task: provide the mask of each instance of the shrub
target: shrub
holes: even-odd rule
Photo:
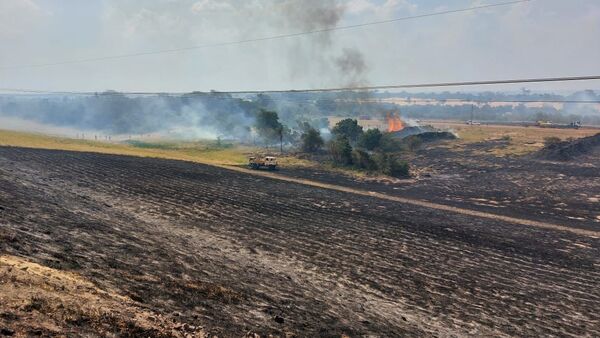
[[[409,166],[407,162],[401,161],[395,157],[384,153],[380,153],[375,156],[375,161],[377,166],[382,173],[393,177],[409,177]]]
[[[353,119],[344,119],[337,123],[331,131],[334,135],[339,137],[344,136],[351,142],[354,144],[359,138],[363,132],[362,126],[359,126],[357,120]]]
[[[343,166],[352,164],[352,148],[347,137],[345,136],[338,136],[336,139],[331,141],[329,145],[329,149],[334,163],[338,165],[343,165]]]
[[[418,135],[413,135],[409,136],[404,139],[404,143],[409,151],[414,151],[421,147],[423,143],[423,139]]]
[[[374,149],[379,147],[382,136],[382,133],[378,130],[380,129],[369,129],[360,136],[358,142],[358,146],[359,146],[368,150],[374,150]]]
[[[383,152],[395,152],[403,150],[403,148],[401,144],[397,139],[393,137],[391,133],[383,133],[379,143],[379,149]]]
[[[302,150],[306,152],[315,152],[319,150],[323,146],[324,142],[319,132],[315,129],[311,127],[308,127],[301,137],[302,143]]]
[[[352,162],[354,166],[360,169],[363,169],[371,171],[377,169],[377,166],[375,162],[367,152],[359,149],[356,149],[352,151]]]
[[[561,139],[557,137],[553,136],[549,137],[545,137],[544,140],[544,145],[547,147],[552,147],[557,145],[561,143]]]

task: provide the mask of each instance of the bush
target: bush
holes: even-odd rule
[[[374,149],[379,147],[382,136],[383,136],[379,129],[369,129],[360,136],[358,142],[358,146],[368,150],[374,150]]]
[[[401,144],[397,139],[393,137],[391,133],[383,133],[379,143],[379,149],[383,152],[395,152],[403,150],[403,148]]]
[[[256,117],[255,126],[256,130],[260,137],[264,138],[265,145],[269,145],[273,142],[281,139],[283,135],[284,127],[279,121],[279,118],[277,112],[261,109]]]
[[[377,166],[382,173],[393,177],[409,177],[409,166],[407,162],[401,161],[395,157],[385,153],[381,153],[376,155],[375,160]]]
[[[352,164],[352,148],[347,137],[345,136],[339,136],[334,140],[329,143],[329,148],[333,161],[335,164],[344,166]]]
[[[356,143],[363,132],[362,126],[359,126],[357,120],[353,119],[344,119],[337,123],[331,131],[334,135],[339,137],[344,136],[352,143]]]
[[[324,142],[319,132],[315,129],[311,127],[308,127],[305,132],[301,135],[302,145],[302,150],[306,152],[316,152],[323,146]]]
[[[553,136],[549,137],[545,137],[544,140],[544,145],[547,147],[552,147],[557,145],[561,143],[561,139],[557,137]]]
[[[414,151],[421,147],[423,143],[423,139],[418,135],[413,135],[406,137],[404,140],[406,147],[409,151]]]
[[[360,169],[363,169],[371,171],[377,169],[377,166],[375,162],[367,152],[359,149],[356,149],[352,151],[352,162],[354,166]]]

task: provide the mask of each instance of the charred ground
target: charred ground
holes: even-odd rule
[[[265,178],[188,162],[85,153],[0,147],[0,250],[53,268],[72,271],[92,281],[100,290],[112,290],[133,300],[137,305],[222,336],[240,336],[248,332],[329,336],[375,334],[384,336],[413,335],[519,335],[598,335],[600,296],[600,238],[532,227],[457,214]],[[463,165],[440,157],[438,166]],[[599,180],[592,170],[584,176]],[[502,173],[490,167],[487,174]],[[444,196],[439,189],[430,196]],[[15,310],[2,308],[4,314]]]
[[[315,180],[389,194],[395,196],[407,197],[475,210],[500,214],[508,216],[555,223],[585,229],[600,231],[600,157],[595,155],[600,149],[600,135],[564,142],[551,149],[544,149],[531,155],[516,156],[494,156],[494,152],[507,146],[510,141],[501,139],[469,143],[456,147],[451,143],[429,145],[406,157],[416,171],[412,180],[398,180],[382,178],[358,178],[329,170],[310,168],[287,168],[280,173],[289,176]],[[542,157],[562,150],[579,153],[578,159],[569,161],[552,161]],[[584,151],[580,150],[582,143],[586,146]]]

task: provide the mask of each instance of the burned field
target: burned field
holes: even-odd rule
[[[532,154],[519,156],[494,156],[494,152],[507,146],[509,141],[500,139],[471,143],[453,148],[451,142],[426,146],[408,157],[410,163],[419,172],[410,180],[394,180],[373,178],[359,179],[331,171],[307,168],[289,168],[280,172],[288,176],[314,180],[397,196],[417,199],[474,210],[598,231],[600,227],[600,148],[600,134],[583,140],[594,145],[582,150],[579,141],[567,142],[558,150],[575,148],[570,152],[581,155],[569,160],[557,161],[554,157],[548,158],[549,151],[545,150]]]
[[[147,310],[221,336],[239,336],[251,333],[308,336],[332,336],[373,334],[383,336],[485,335],[489,336],[600,335],[600,270],[600,237],[575,231],[557,231],[410,205],[350,193],[328,190],[188,162],[87,153],[0,147],[0,249],[3,254],[21,257],[50,268],[73,272],[92,282],[97,289],[115,292]],[[20,320],[16,308],[1,307],[0,324],[10,328]],[[81,322],[68,323],[75,333]],[[12,282],[0,277],[0,284]]]

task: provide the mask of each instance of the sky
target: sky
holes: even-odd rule
[[[600,0],[538,0],[512,5],[288,38],[190,50],[182,52],[41,67],[18,68],[18,66],[50,63],[219,43],[272,36],[477,6],[506,0],[347,0],[85,0],[0,0],[0,88],[88,91],[119,90],[124,91],[160,91],[169,92],[288,89],[486,80],[516,78],[600,75]],[[532,90],[563,90],[600,89],[600,80],[570,83],[527,85]],[[443,90],[518,90],[523,85],[449,88]]]

